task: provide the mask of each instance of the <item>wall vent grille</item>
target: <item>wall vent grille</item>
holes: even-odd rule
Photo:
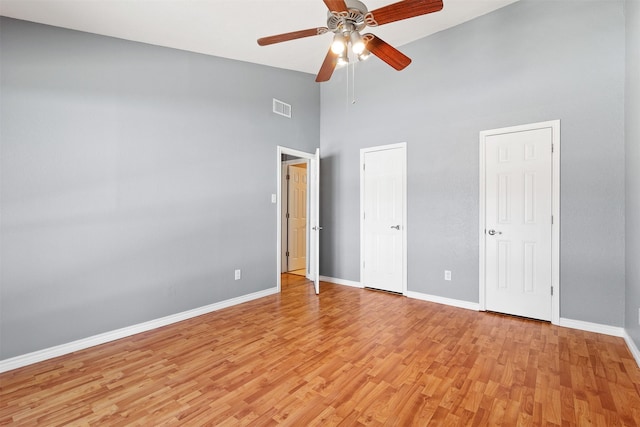
[[[283,102],[277,99],[273,98],[273,112],[288,118],[291,118],[291,105]]]

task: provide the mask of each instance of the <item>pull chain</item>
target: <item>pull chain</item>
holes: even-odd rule
[[[352,104],[355,104],[356,102],[355,87],[355,68],[356,64],[354,61],[352,68],[352,93],[353,97],[352,100]]]
[[[348,101],[350,96],[349,85],[349,69],[350,63],[347,63],[345,69],[346,67],[346,91],[347,109],[348,107]]]
[[[355,83],[355,68],[356,64],[355,63],[347,63],[346,68],[346,95],[347,103],[351,97],[351,104],[356,104]],[[351,70],[351,77],[349,73],[350,68]],[[351,80],[351,85],[350,83]]]

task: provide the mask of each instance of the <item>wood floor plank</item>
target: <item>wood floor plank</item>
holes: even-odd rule
[[[283,275],[281,293],[51,360],[0,374],[0,425],[32,426],[93,425],[121,426],[130,425],[245,425],[380,426],[384,425],[537,426],[640,426],[640,370],[622,339],[554,326],[548,323],[497,314],[474,312],[385,293],[322,283],[322,293],[316,297],[311,283],[301,276]]]

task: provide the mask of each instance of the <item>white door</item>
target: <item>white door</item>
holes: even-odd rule
[[[362,259],[361,272],[362,284],[367,287],[400,293],[404,293],[405,273],[405,238],[406,214],[405,210],[406,166],[406,145],[398,145],[361,150],[361,255]]]
[[[487,310],[544,320],[551,320],[552,310],[552,183],[552,152],[553,130],[550,126],[536,129],[501,133],[484,136],[485,179],[484,200],[485,305]]]
[[[320,255],[319,240],[319,234],[321,230],[319,213],[320,211],[320,201],[319,197],[320,189],[320,149],[318,148],[309,163],[310,167],[308,172],[308,176],[310,180],[309,190],[310,194],[309,224],[311,229],[309,233],[309,274],[308,278],[314,282],[315,292],[319,295],[319,259]]]
[[[288,208],[287,212],[288,234],[287,239],[288,271],[306,269],[307,200],[307,171],[306,164],[290,165],[288,168],[287,180],[288,184]]]

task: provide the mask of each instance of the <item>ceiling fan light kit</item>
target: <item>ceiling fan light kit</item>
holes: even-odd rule
[[[353,58],[359,61],[365,60],[372,53],[383,61],[397,70],[402,70],[411,63],[411,59],[381,39],[370,33],[362,35],[359,33],[367,26],[373,27],[409,18],[439,11],[443,8],[442,0],[406,0],[391,4],[369,12],[366,6],[358,0],[323,0],[328,9],[327,18],[327,26],[292,32],[258,39],[258,44],[261,46],[333,32],[335,36],[316,78],[317,82],[328,81],[338,65],[349,63],[349,49],[354,54]]]

